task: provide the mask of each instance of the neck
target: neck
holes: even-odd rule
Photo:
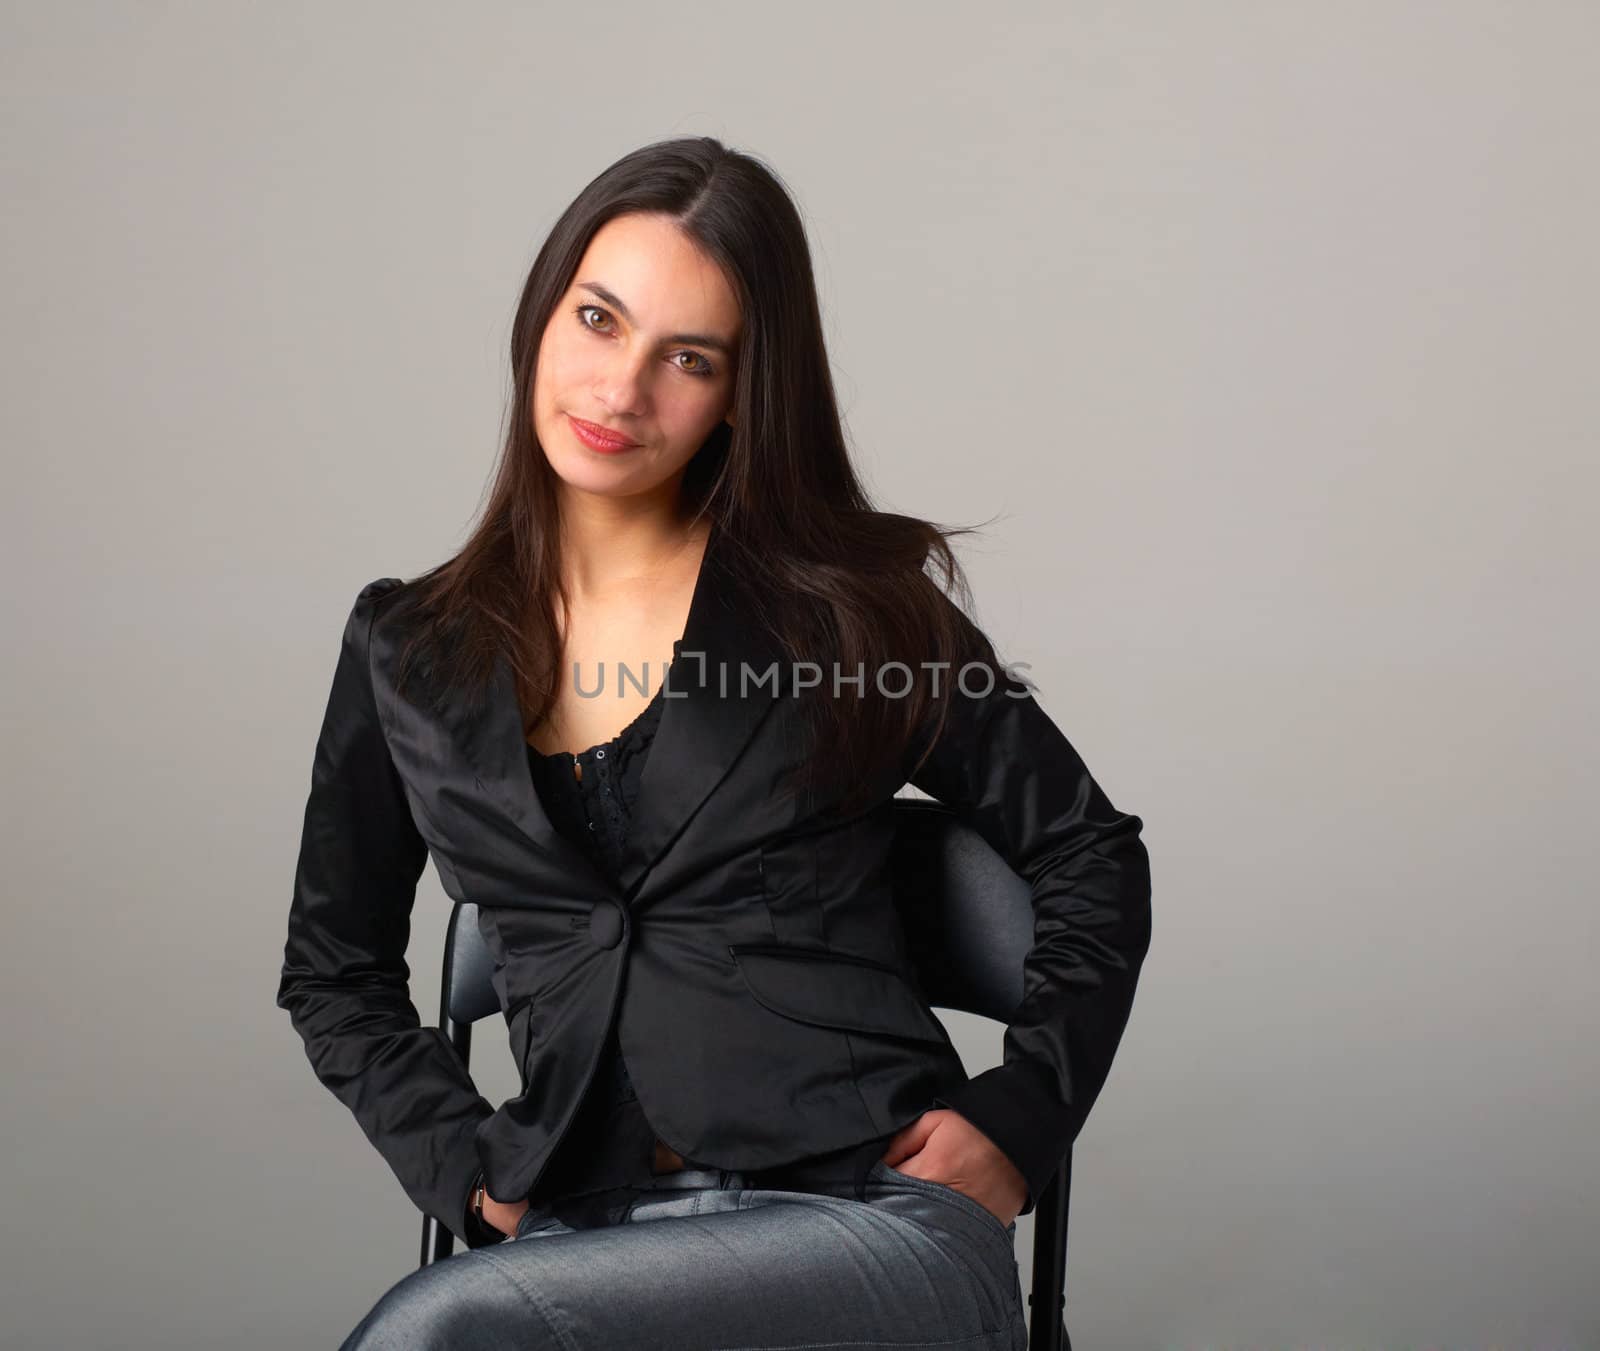
[[[571,494],[562,505],[562,556],[567,585],[578,597],[599,597],[622,588],[655,581],[702,550],[711,530],[708,519],[689,520],[675,501],[668,503],[634,499]]]

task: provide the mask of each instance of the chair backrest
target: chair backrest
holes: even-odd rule
[[[961,822],[951,809],[931,799],[894,798],[895,828],[892,867],[896,903],[917,977],[929,1004],[1008,1022],[1023,995],[1023,962],[1035,936],[1031,888],[978,833]],[[479,931],[477,905],[461,902],[454,906],[445,941],[440,1027],[466,1065],[470,1063],[471,1024],[501,1010],[490,979],[493,961]],[[1035,1206],[1029,1351],[1071,1351],[1063,1320],[1067,1216],[1070,1197],[1071,1151]],[[431,1217],[424,1217],[422,1264],[450,1255],[454,1235]]]

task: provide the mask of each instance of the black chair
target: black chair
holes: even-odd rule
[[[896,824],[892,863],[897,902],[916,971],[929,1004],[1007,1022],[1023,995],[1023,960],[1033,941],[1034,918],[1029,887],[979,834],[961,823],[949,808],[931,799],[895,798]],[[1072,1351],[1063,1320],[1067,1217],[1070,1195],[1071,1151],[1035,1205],[1029,1351]],[[489,978],[491,963],[478,929],[476,904],[455,903],[445,942],[440,1027],[465,1064],[469,1064],[472,1023],[501,1011]],[[429,1215],[423,1221],[421,1264],[450,1256],[455,1236]]]

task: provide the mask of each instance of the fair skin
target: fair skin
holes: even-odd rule
[[[721,420],[731,423],[742,316],[736,294],[719,268],[665,216],[633,214],[614,218],[595,234],[542,336],[530,409],[538,439],[560,484],[564,569],[571,603],[561,616],[564,679],[552,712],[528,738],[539,752],[578,751],[614,737],[649,701],[683,631],[709,533],[704,522],[690,527],[680,509],[680,486],[689,461]],[[1025,1183],[1007,1156],[957,1112],[941,1109],[928,1111],[893,1137],[883,1161],[903,1172],[955,1187],[1009,1224],[1025,1201]],[[485,1221],[509,1235],[528,1208],[528,1201],[503,1202],[487,1197],[482,1208]],[[580,435],[571,418],[602,427],[637,444],[614,454],[595,448]],[[656,1148],[658,1172],[684,1165],[664,1143]],[[625,664],[645,690],[617,678],[617,664]]]
[[[730,421],[741,323],[739,305],[721,272],[664,216],[628,215],[611,220],[594,236],[542,336],[532,396],[535,431],[559,483],[563,562],[571,609],[557,617],[563,632],[563,678],[553,712],[529,739],[540,752],[577,751],[611,738],[634,718],[653,695],[683,628],[710,528],[704,521],[690,527],[680,513],[680,485],[689,462],[720,421]],[[576,417],[638,443],[616,454],[597,451],[578,435],[569,419]],[[644,690],[619,677],[618,665],[625,665]],[[681,335],[698,335],[722,346],[684,342]]]

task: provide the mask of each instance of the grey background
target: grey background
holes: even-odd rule
[[[315,1080],[274,994],[312,749],[346,612],[363,582],[432,566],[464,539],[501,436],[511,306],[539,240],[580,185],[625,150],[669,134],[711,133],[768,158],[804,205],[849,432],[882,504],[948,521],[1003,516],[967,555],[984,621],[1120,806],[1144,816],[1156,884],[1154,944],[1121,1055],[1077,1149],[1068,1322],[1080,1347],[1600,1347],[1600,1076],[1596,1075],[1595,581],[1596,7],[1586,4],[732,5],[687,6],[7,4],[3,24],[3,398],[7,662],[0,1205],[7,1347],[331,1347],[415,1260],[420,1219],[349,1117]],[[418,903],[413,995],[432,1018],[445,899],[430,868]],[[970,1071],[999,1059],[999,1025],[951,1016]],[[510,1063],[485,1036],[480,1084],[495,1102],[515,1090]]]

